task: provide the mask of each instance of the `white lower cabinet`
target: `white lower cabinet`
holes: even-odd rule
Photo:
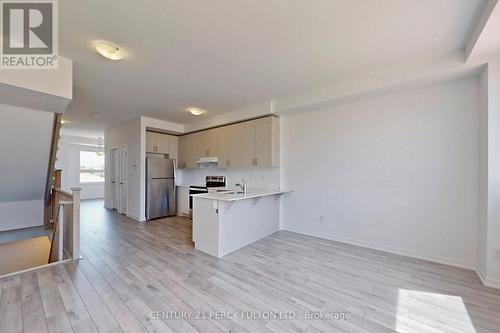
[[[176,188],[177,194],[176,192],[177,198],[177,215],[180,216],[188,216],[190,215],[189,202],[189,187],[183,186],[177,186]]]
[[[193,198],[193,240],[196,249],[206,253],[215,257],[221,257],[274,233],[279,230],[279,200],[275,195],[257,198],[230,202],[196,197]]]

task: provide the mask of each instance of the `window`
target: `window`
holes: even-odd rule
[[[100,156],[95,152],[89,151],[80,151],[80,183],[89,183],[104,182],[104,154]]]

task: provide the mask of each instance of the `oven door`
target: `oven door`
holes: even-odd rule
[[[189,191],[189,207],[191,211],[193,208],[193,199],[192,195],[197,194],[203,194],[208,193],[208,189],[204,188],[190,188]]]

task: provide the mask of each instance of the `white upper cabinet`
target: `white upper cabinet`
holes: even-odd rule
[[[218,167],[223,168],[239,167],[241,164],[241,140],[240,129],[237,125],[233,125],[220,128],[218,138],[218,161],[219,159]]]
[[[255,130],[256,135],[255,148],[255,160],[253,165],[257,167],[279,167],[279,120],[275,117],[271,117],[256,121]]]
[[[197,168],[196,161],[203,157],[218,157],[218,167],[223,168],[242,168],[265,167],[270,168],[279,166],[279,120],[274,116],[267,117],[199,132],[187,135],[181,137],[179,143],[179,162],[178,164],[180,168]]]
[[[202,153],[204,157],[217,157],[218,155],[218,133],[217,129],[213,130],[209,130],[202,134],[202,147],[203,145]]]
[[[160,153],[165,154],[169,154],[170,152],[169,147],[169,143],[171,140],[170,136],[162,134],[156,133],[155,132],[156,140],[157,152]]]
[[[154,132],[146,131],[146,152],[151,153],[168,154],[170,159],[178,159],[178,141],[179,141],[178,137],[171,135],[159,133]]]
[[[235,167],[246,168],[254,166],[255,155],[256,141],[256,134],[255,125],[253,122],[241,123],[237,131],[239,135],[239,154]]]
[[[196,168],[196,153],[194,150],[194,138],[191,136],[182,136],[179,140],[179,155],[178,168]]]
[[[146,134],[146,152],[152,152],[152,153],[156,152],[156,138],[155,134],[157,133],[147,131]]]
[[[169,140],[168,142],[168,146],[169,158],[173,159],[178,160],[178,140]]]

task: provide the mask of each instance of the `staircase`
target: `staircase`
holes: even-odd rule
[[[23,270],[47,264],[51,246],[50,238],[52,234],[52,230],[48,230],[44,225],[40,227],[34,227],[11,231],[7,231],[0,233],[0,276],[6,274]]]
[[[0,156],[7,156],[0,161],[0,276],[38,267],[67,259],[79,259],[79,189],[74,187],[71,193],[61,190],[61,170],[55,170],[55,164],[61,124],[61,114],[39,111],[4,105],[0,105]]]

